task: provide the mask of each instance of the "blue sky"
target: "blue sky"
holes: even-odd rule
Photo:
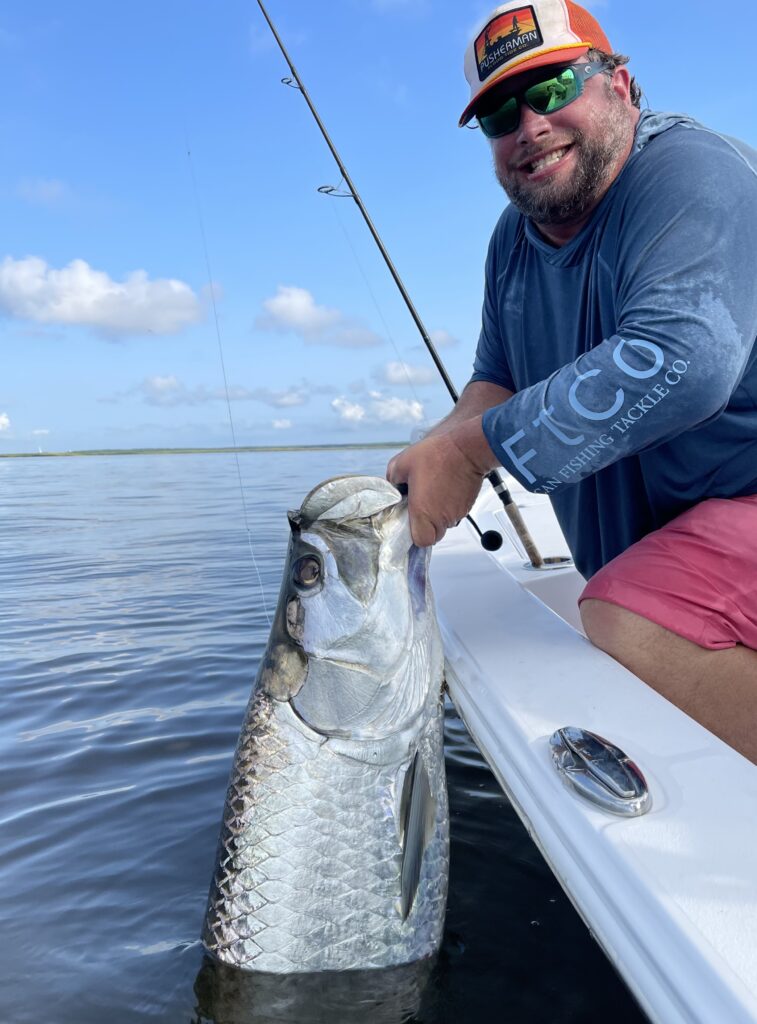
[[[129,5],[33,0],[0,11],[3,159],[0,168],[0,344],[0,452],[119,447],[229,444],[230,430],[213,304],[213,294],[238,444],[294,444],[407,438],[414,425],[444,415],[449,402],[353,203],[320,195],[317,186],[338,183],[338,173],[300,95],[279,83],[287,69],[253,0],[208,4],[193,0],[133,0]],[[483,261],[489,234],[504,204],[484,139],[455,125],[468,97],[461,64],[465,43],[491,5],[455,0],[268,0],[268,8],[454,380],[461,388],[467,379],[479,326]],[[718,9],[702,1],[605,0],[590,5],[616,49],[628,54],[651,107],[689,112],[707,124],[757,145],[752,49],[757,16],[744,0]]]

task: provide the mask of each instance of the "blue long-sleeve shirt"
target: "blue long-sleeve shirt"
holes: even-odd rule
[[[734,497],[757,491],[757,151],[709,130],[684,115],[642,113],[633,150],[619,176],[580,233],[560,249],[550,245],[514,207],[506,208],[492,236],[487,261],[482,327],[471,380],[491,381],[517,393],[509,400],[483,416],[484,435],[504,466],[530,490],[549,495],[579,570],[588,577],[631,544],[696,503],[710,497]]]

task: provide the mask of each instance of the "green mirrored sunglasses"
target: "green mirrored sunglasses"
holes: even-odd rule
[[[476,113],[478,123],[487,138],[498,138],[513,132],[519,127],[521,104],[525,102],[536,114],[547,115],[563,108],[582,95],[584,81],[608,67],[605,62],[597,61],[570,65],[516,93],[512,93],[503,99],[503,91],[497,90],[490,100],[485,99]]]

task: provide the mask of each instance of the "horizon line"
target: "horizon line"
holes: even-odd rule
[[[0,458],[45,458],[116,455],[197,454],[285,451],[357,450],[362,449],[401,448],[408,446],[408,441],[379,441],[381,442],[339,443],[327,443],[307,445],[258,445],[203,447],[179,447],[175,448],[157,447],[122,449],[117,448],[35,452],[0,452]]]

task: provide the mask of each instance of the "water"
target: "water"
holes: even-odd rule
[[[0,970],[0,1020],[6,1024],[120,1024],[156,1020],[180,1024],[418,1022],[437,1024],[499,1020],[584,1023],[611,1017],[618,1024],[644,1020],[541,859],[453,711],[448,713],[447,740],[452,829],[452,867],[445,943],[436,964],[374,977],[261,982],[219,972],[204,960],[199,940],[231,757],[268,624],[250,554],[233,455],[172,456],[0,460],[0,644],[0,883],[4,953]],[[286,515],[320,479],[345,472],[383,472],[388,452],[241,454],[240,460],[258,568],[271,613],[275,604],[287,538]]]

